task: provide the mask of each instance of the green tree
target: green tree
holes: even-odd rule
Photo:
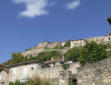
[[[80,56],[78,60],[81,61],[79,62],[83,64],[88,63],[93,63],[104,59],[108,57],[109,57],[109,55],[107,51],[106,50],[106,46],[102,44],[98,44],[92,41],[93,42],[88,43],[82,48]]]
[[[59,52],[55,51],[49,51],[47,52],[43,52],[39,54],[36,58],[36,60],[45,61],[51,60],[52,57],[56,59],[58,57],[61,55]]]
[[[69,40],[65,43],[64,47],[70,47],[70,40]]]
[[[20,63],[25,61],[25,57],[21,54],[23,53],[17,52],[19,53],[12,53],[12,58],[13,64]]]
[[[80,55],[81,50],[81,46],[79,49],[79,47],[75,47],[71,49],[65,54],[65,60],[67,61],[68,60],[72,60],[73,59],[77,60]]]

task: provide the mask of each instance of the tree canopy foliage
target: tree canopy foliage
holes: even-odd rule
[[[12,59],[4,63],[4,64],[9,65],[20,63],[30,61],[37,60],[43,62],[51,60],[51,58],[57,59],[62,55],[57,51],[49,51],[45,52],[42,52],[36,56],[25,56],[27,57],[23,56],[23,54],[19,52],[17,53],[12,53]]]
[[[80,55],[81,48],[75,47],[71,49],[65,54],[65,60],[70,60],[74,59],[77,60]]]
[[[65,43],[64,47],[70,47],[70,40],[69,40]]]
[[[98,44],[92,41],[93,42],[87,43],[86,44],[86,45],[82,47],[75,47],[68,51],[65,55],[65,59],[68,60],[75,59],[81,63],[82,64],[89,63],[93,63],[104,59],[110,57],[109,51],[108,53],[106,50],[106,45],[100,44]]]

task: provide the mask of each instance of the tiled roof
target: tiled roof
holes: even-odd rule
[[[9,72],[9,70],[8,66],[4,65],[5,64],[0,64],[0,71],[5,70],[7,72]]]
[[[14,67],[25,65],[37,63],[42,63],[39,61],[28,61],[30,62],[25,62],[16,64],[9,66],[9,68]]]

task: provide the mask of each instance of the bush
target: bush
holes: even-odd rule
[[[107,46],[102,44],[98,44],[93,41],[92,42],[86,43],[87,44],[83,47],[75,47],[69,50],[65,55],[65,59],[66,61],[74,59],[79,61],[81,64],[92,63],[102,60],[106,58],[110,57],[110,52],[107,52],[106,50]]]
[[[33,77],[35,78],[29,80],[25,83],[23,84],[26,85],[50,85],[49,81],[43,80],[38,77],[37,78]]]
[[[98,44],[94,42],[89,42],[91,43],[87,43],[82,49],[81,52],[79,59],[78,59],[81,64],[89,63],[93,63],[104,59],[109,57],[109,55],[107,51],[106,50],[106,46],[102,44]]]
[[[62,67],[65,71],[66,70],[69,68],[69,64],[65,64],[67,63],[63,64],[62,63]]]
[[[21,85],[19,80],[17,80],[14,85]]]
[[[9,82],[9,85],[14,85],[14,83],[13,82]]]
[[[17,80],[17,81],[13,83],[14,82],[9,82],[9,85],[21,85],[19,80]]]
[[[65,43],[64,47],[70,47],[70,40],[69,40]]]
[[[71,60],[73,59],[78,60],[79,55],[80,57],[81,48],[75,47],[71,49],[65,54],[65,59],[66,61]]]
[[[61,54],[59,52],[55,51],[49,51],[47,52],[43,52],[37,55],[39,56],[36,57],[36,61],[37,60],[43,61],[42,62],[51,60],[51,58],[55,58],[54,59],[58,58]]]

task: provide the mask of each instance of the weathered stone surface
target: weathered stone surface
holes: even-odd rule
[[[52,42],[54,43],[46,42],[41,42],[43,43],[39,43],[38,45],[31,48],[23,53],[24,56],[32,55],[35,56],[39,54],[41,52],[46,51],[43,49],[48,48],[48,49],[55,48],[57,46],[64,46],[66,42]],[[95,37],[89,38],[78,40],[71,40],[70,43],[70,47],[68,48],[61,49],[65,54],[66,50],[69,50],[69,48],[72,48],[76,46],[84,46],[86,44],[86,40],[88,42],[94,41],[98,43],[111,43],[111,36],[103,36],[99,37]]]
[[[107,59],[106,59],[93,64],[89,64],[81,67],[80,69],[79,67],[78,76],[77,74],[78,85],[111,85],[111,58]]]

